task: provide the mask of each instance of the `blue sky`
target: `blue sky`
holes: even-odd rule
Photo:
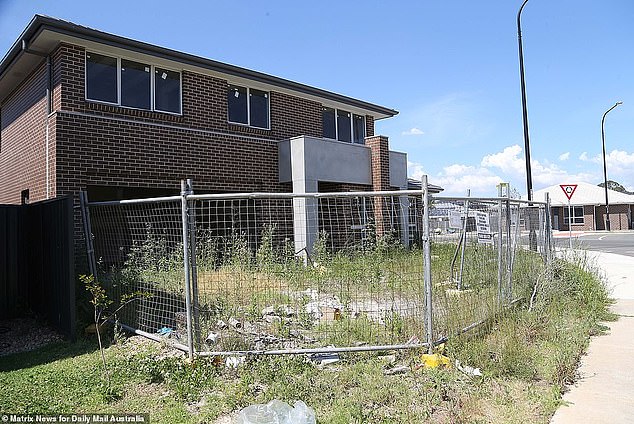
[[[428,173],[430,181],[446,188],[445,193],[463,195],[468,187],[474,195],[495,195],[495,183],[506,180],[522,194],[526,188],[517,45],[516,15],[522,0],[473,0],[391,2],[379,1],[353,2],[241,1],[237,0],[191,1],[38,1],[0,0],[0,51],[3,56],[35,13],[46,14],[112,33],[283,77],[399,110],[399,116],[376,123],[377,133],[389,136],[391,149],[408,152],[410,177]],[[634,4],[631,0],[530,0],[523,11],[522,20],[534,190],[553,184],[602,181],[601,140],[601,116],[618,100],[625,102],[605,119],[608,176],[634,191]]]

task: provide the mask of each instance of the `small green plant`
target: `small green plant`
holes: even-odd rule
[[[103,392],[110,401],[116,399],[116,393],[111,385],[110,372],[106,361],[101,332],[102,327],[105,323],[114,319],[116,321],[116,314],[128,304],[143,297],[150,297],[152,294],[138,291],[131,293],[122,295],[118,303],[114,309],[110,309],[114,302],[108,296],[106,291],[93,275],[79,275],[80,280],[93,298],[89,302],[93,305],[94,313],[94,321],[103,368],[103,375],[105,378],[105,386]]]

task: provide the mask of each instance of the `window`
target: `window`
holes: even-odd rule
[[[326,107],[322,107],[322,137],[347,142],[353,142],[359,144],[364,144],[365,132],[365,120],[364,116],[356,114],[343,110]]]
[[[352,142],[351,129],[351,113],[346,111],[341,110],[337,110],[337,139],[341,141],[348,142]]]
[[[124,106],[142,109],[150,109],[150,103],[151,79],[150,66],[140,63],[122,59],[121,62],[121,105]]]
[[[322,112],[323,130],[322,134],[323,138],[336,139],[336,130],[335,113],[335,109],[323,107]]]
[[[29,193],[29,189],[26,189],[21,191],[21,205],[24,205],[29,204],[29,199],[30,195]]]
[[[241,86],[230,85],[228,91],[228,122],[246,125],[259,128],[270,129],[269,120],[269,94],[268,92]]]
[[[177,114],[181,114],[181,84],[180,73],[156,67],[155,70],[154,89],[155,95],[155,110],[169,112]]]
[[[365,120],[363,116],[354,114],[353,117],[353,142],[359,144],[364,144],[365,132]]]
[[[571,224],[584,224],[584,210],[583,206],[573,206],[570,208],[572,211],[572,219],[570,219],[569,214],[569,208],[564,206],[564,222]]]
[[[92,52],[86,52],[86,99],[139,109],[160,111],[177,114],[181,113],[181,73],[126,59],[108,56]]]
[[[118,103],[118,66],[116,58],[106,56],[94,53],[86,53],[86,95],[87,99],[111,103]]]

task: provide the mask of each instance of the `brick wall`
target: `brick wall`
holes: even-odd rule
[[[366,128],[366,137],[370,137],[374,136],[374,119],[371,115],[367,115],[365,116]]]
[[[178,115],[127,108],[85,101],[84,85],[85,73],[85,51],[82,47],[62,44],[55,54],[55,66],[61,76],[63,83],[61,99],[61,109],[114,117],[126,117],[139,121],[161,123],[168,123],[188,128],[200,129],[245,135],[250,135],[278,140],[300,135],[321,136],[321,105],[316,102],[273,91],[270,94],[270,108],[271,130],[261,129],[227,123],[227,89],[229,84],[226,80],[187,71],[182,71],[182,115]]]
[[[596,206],[590,205],[584,205],[584,222],[570,225],[573,231],[588,231],[599,230],[601,231],[606,229],[605,212],[605,205],[600,205]],[[627,230],[630,225],[631,216],[628,216],[629,208],[634,206],[619,204],[617,205],[610,205],[610,216],[611,230]],[[564,218],[568,206],[552,207],[553,210],[558,209],[559,230],[568,231],[568,225]]]
[[[622,204],[609,205],[610,217],[610,226],[611,230],[625,230],[629,229],[630,223],[630,217],[628,213],[630,206]],[[603,230],[606,228],[606,210],[605,205],[596,207],[597,222],[596,223],[596,229]]]
[[[371,158],[372,178],[373,190],[377,191],[390,190],[389,163],[389,149],[388,138],[384,136],[373,136],[371,137],[366,137],[365,143],[371,150]]]
[[[28,189],[31,202],[46,199],[46,121],[47,115],[46,92],[47,81],[46,74],[46,65],[42,62],[37,68],[13,94],[6,100],[1,109],[0,162],[0,203],[20,204],[21,199],[20,191]],[[50,171],[51,185],[54,186],[54,162],[50,161]],[[50,194],[54,196],[54,191]]]

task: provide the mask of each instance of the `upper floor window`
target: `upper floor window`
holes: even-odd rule
[[[268,129],[270,128],[269,112],[270,108],[268,92],[246,87],[230,85],[228,91],[228,122],[246,125],[259,128]]]
[[[94,53],[86,53],[86,95],[87,99],[101,101],[111,103],[118,103],[118,62],[116,58],[106,56]]]
[[[365,118],[362,116],[344,110],[326,107],[322,107],[322,119],[323,129],[322,136],[325,138],[333,139],[345,142],[352,142],[363,145],[365,136]]]
[[[148,64],[121,58],[113,57],[91,52],[86,52],[86,99],[118,105],[126,107],[180,114],[181,110],[181,76],[180,72],[168,70]]]

